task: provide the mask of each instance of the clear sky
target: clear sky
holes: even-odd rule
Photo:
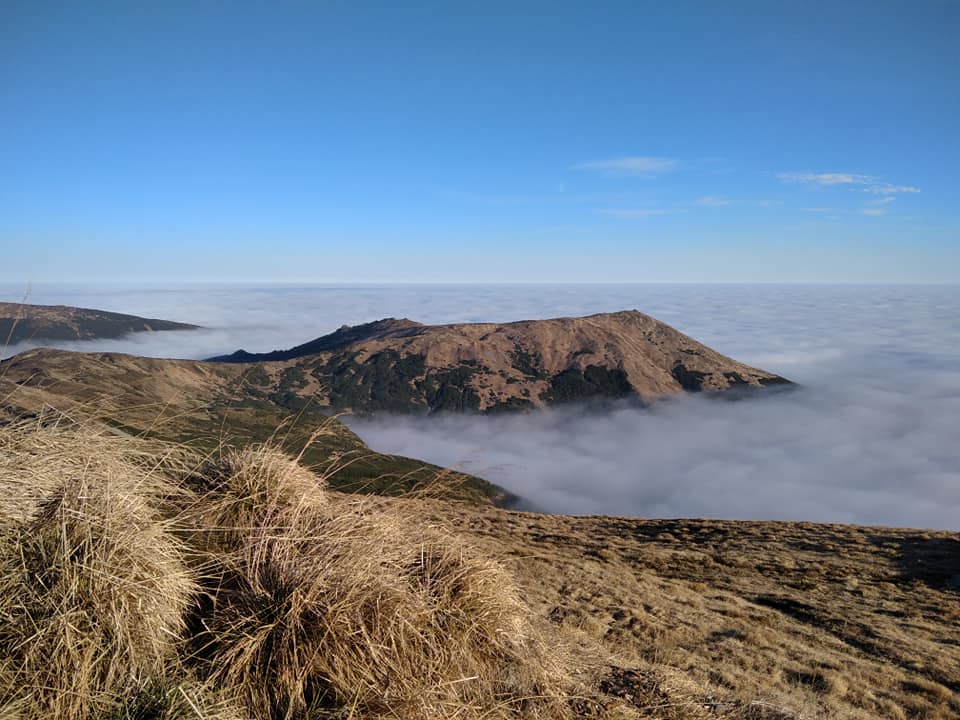
[[[0,6],[0,278],[7,281],[194,280],[279,281],[960,282],[960,2],[953,0],[834,2],[456,2],[50,2],[9,0]]]

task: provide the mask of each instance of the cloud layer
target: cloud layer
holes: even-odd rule
[[[200,287],[146,290],[37,287],[29,299],[39,303],[68,303],[201,323],[211,328],[197,333],[149,334],[118,342],[73,344],[78,349],[109,349],[161,356],[203,357],[239,348],[260,351],[297,344],[339,327],[393,315],[429,322],[496,321],[582,314],[636,307],[655,316],[728,355],[799,381],[802,390],[738,403],[687,397],[644,411],[624,407],[597,416],[572,409],[507,417],[389,418],[352,422],[356,430],[376,449],[464,467],[508,487],[542,509],[557,512],[833,521],[960,529],[960,356],[960,287],[673,286],[437,286],[262,288]],[[0,288],[3,300],[17,300],[23,289]]]

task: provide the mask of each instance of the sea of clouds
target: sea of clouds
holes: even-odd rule
[[[622,406],[599,414],[568,408],[509,416],[387,417],[350,420],[351,426],[374,448],[464,469],[501,484],[543,511],[669,517],[812,520],[960,530],[960,287],[723,285],[329,286],[293,287],[184,286],[135,288],[51,285],[30,287],[28,302],[77,305],[201,324],[203,331],[141,334],[121,340],[58,344],[69,349],[118,351],[155,356],[201,358],[236,350],[263,351],[289,347],[350,324],[386,317],[407,317],[427,323],[529,319],[639,308],[727,355],[798,381],[800,390],[730,403],[690,395],[646,410]],[[25,287],[0,286],[0,301],[24,300]],[[7,356],[30,346],[7,347]]]

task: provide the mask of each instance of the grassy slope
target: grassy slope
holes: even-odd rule
[[[332,462],[348,461],[333,482],[338,490],[401,495],[415,489],[476,501],[508,504],[514,499],[502,489],[477,477],[445,470],[418,460],[375,452],[341,423],[308,406],[295,412],[251,392],[242,367],[193,362],[142,358],[128,355],[34,350],[0,363],[0,402],[19,412],[35,412],[45,406],[102,420],[129,434],[184,443],[205,454],[226,446],[240,446],[273,438],[285,451],[302,456],[302,462],[322,472]],[[323,425],[334,429],[310,441],[315,431]]]
[[[812,718],[960,718],[960,533],[801,523],[674,520],[550,516],[479,509],[466,515],[441,504],[423,506],[424,514],[472,536],[483,548],[504,558],[537,610],[564,628],[580,632],[612,653],[624,667],[675,667],[700,685],[748,698],[760,698]]]

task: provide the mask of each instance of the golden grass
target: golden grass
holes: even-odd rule
[[[302,470],[296,470],[270,450],[262,448],[227,457],[211,475],[223,479],[198,503],[197,544],[205,550],[205,584],[210,596],[196,650],[213,684],[242,692],[249,710],[260,717],[302,717],[331,708],[350,707],[363,716],[446,717],[564,716],[562,658],[541,641],[511,579],[499,565],[475,555],[452,535],[425,527],[404,514],[377,509],[364,499],[326,502],[319,477],[310,484]]]
[[[322,479],[268,446],[229,451],[217,462],[187,464],[179,450],[158,451],[137,440],[63,422],[13,423],[0,428],[0,718],[118,719],[367,717],[446,718],[567,717],[565,654],[542,641],[531,612],[521,600],[511,577],[497,564],[479,556],[452,535],[369,501],[329,497]]]
[[[120,698],[134,693],[152,678],[162,674],[175,652],[184,627],[184,614],[197,589],[184,560],[183,547],[170,531],[159,510],[173,490],[169,481],[124,454],[121,442],[93,433],[19,425],[1,429],[0,484],[4,499],[0,516],[0,647],[5,671],[0,678],[0,705],[17,705],[19,717],[79,719],[108,713]]]
[[[546,516],[450,502],[425,494],[399,499],[344,495],[327,489],[330,464],[318,476],[268,444],[223,451],[205,461],[181,450],[43,413],[32,422],[0,423],[0,720],[216,720],[533,719],[785,720],[960,717],[957,534],[800,524]]]

